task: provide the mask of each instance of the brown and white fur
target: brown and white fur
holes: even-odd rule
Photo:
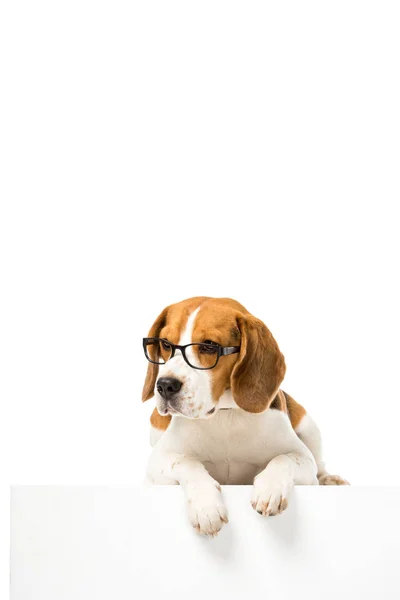
[[[148,337],[159,337],[180,345],[211,340],[223,346],[240,346],[240,353],[221,357],[216,367],[209,370],[192,369],[184,360],[180,352],[160,367],[149,363],[143,391],[143,402],[156,395],[156,408],[151,417],[151,441],[153,448],[147,470],[147,481],[156,484],[180,484],[185,492],[190,520],[194,528],[202,534],[216,535],[228,519],[222,496],[220,484],[254,484],[251,504],[256,511],[265,516],[276,515],[286,508],[292,485],[342,485],[348,483],[338,476],[326,472],[321,453],[321,437],[317,426],[301,405],[280,389],[286,370],[284,358],[274,338],[263,322],[253,316],[238,302],[224,298],[195,297],[165,308],[152,326]],[[156,381],[162,377],[174,377],[183,385],[172,402],[166,401],[157,391]],[[202,357],[192,355],[192,360],[201,363]]]

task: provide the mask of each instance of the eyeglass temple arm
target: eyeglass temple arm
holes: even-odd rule
[[[234,346],[232,347],[222,347],[221,350],[221,354],[222,356],[237,353],[239,352],[240,348],[239,346]]]

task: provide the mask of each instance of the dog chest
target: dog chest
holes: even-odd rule
[[[221,474],[230,472],[232,478],[236,472],[241,479],[240,473],[245,470],[245,465],[253,465],[255,471],[259,467],[264,468],[269,461],[279,454],[297,450],[302,443],[296,435],[286,414],[279,411],[270,409],[260,414],[252,414],[239,409],[229,410],[219,410],[217,414],[209,419],[200,419],[196,420],[180,418],[174,418],[167,432],[172,449],[180,454],[189,455],[208,465],[215,465],[209,469],[217,468]]]

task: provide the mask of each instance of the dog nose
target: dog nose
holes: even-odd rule
[[[170,400],[182,387],[182,383],[178,379],[170,377],[163,377],[158,379],[157,384],[157,390],[162,397],[166,400]]]

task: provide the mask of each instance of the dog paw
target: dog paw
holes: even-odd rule
[[[223,501],[220,486],[216,482],[216,485],[208,485],[205,487],[199,487],[189,495],[187,500],[189,517],[191,523],[195,530],[200,534],[213,537],[217,535],[222,528],[228,521],[227,511]]]
[[[322,485],[350,485],[350,483],[346,480],[337,475],[323,474],[319,476],[318,475],[319,484]]]
[[[253,493],[251,503],[253,509],[263,516],[273,516],[281,513],[288,507],[288,495],[292,486],[281,482],[275,482],[271,480],[260,478],[256,478],[254,482]]]

